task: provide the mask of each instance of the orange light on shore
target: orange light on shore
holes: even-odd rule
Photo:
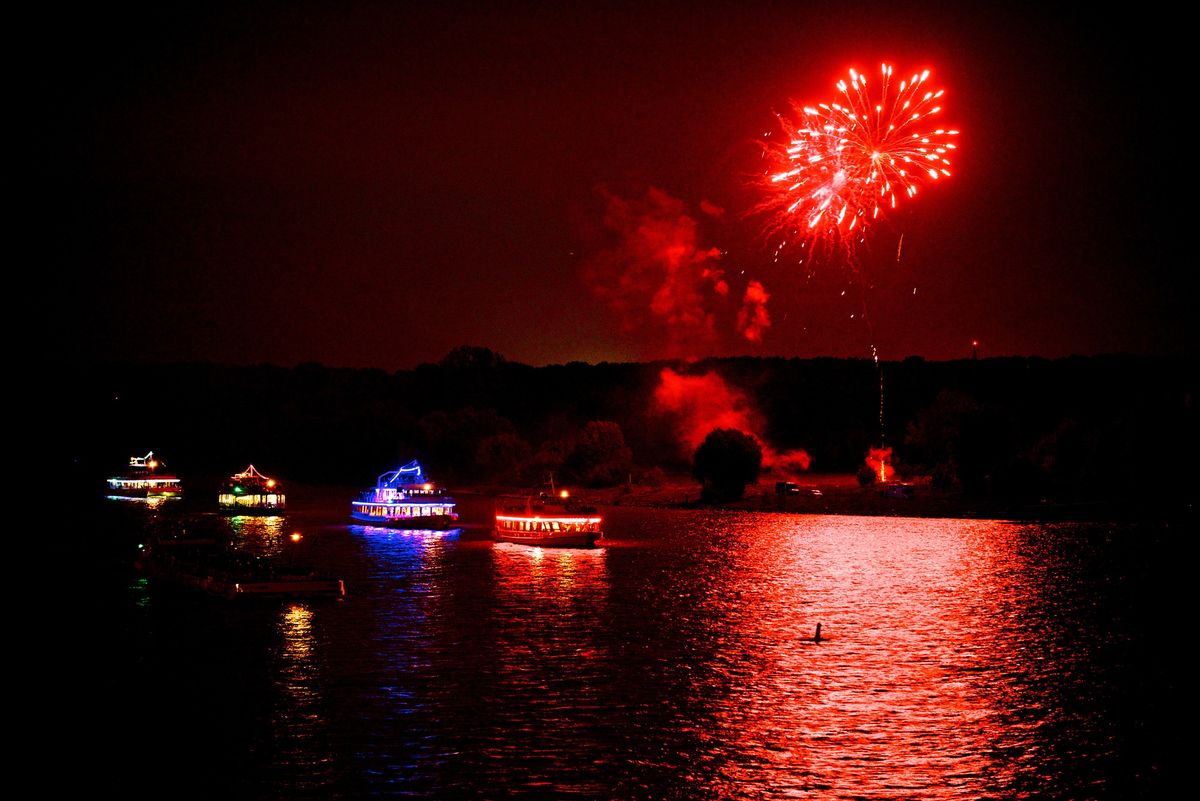
[[[562,490],[561,490],[559,494],[561,498],[565,499],[569,497],[569,493],[568,490],[564,489]]]
[[[294,542],[299,542],[302,538],[302,534],[299,532],[294,532],[290,535],[290,539]]]

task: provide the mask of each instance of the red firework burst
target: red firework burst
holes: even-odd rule
[[[929,128],[929,120],[940,115],[943,90],[927,89],[928,70],[893,84],[891,65],[882,64],[878,94],[873,99],[866,76],[851,68],[848,81],[838,81],[839,98],[836,102],[794,106],[795,120],[779,116],[786,142],[768,144],[765,152],[771,163],[763,178],[769,195],[763,206],[773,214],[768,231],[791,238],[845,248],[849,253],[868,226],[905,199],[913,198],[924,183],[950,176],[948,154],[955,149],[956,129]]]

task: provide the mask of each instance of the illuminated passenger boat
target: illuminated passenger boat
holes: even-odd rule
[[[503,500],[498,503],[492,537],[499,541],[551,547],[593,547],[602,535],[602,518],[594,507],[577,503],[564,494],[560,499],[545,496],[529,497],[519,501]]]
[[[352,502],[352,519],[379,526],[420,529],[445,529],[457,523],[456,502],[445,491],[429,480],[418,461],[414,461],[379,476],[375,487],[362,493],[359,499]]]
[[[251,464],[247,469],[228,478],[223,485],[218,495],[218,505],[221,511],[228,514],[243,515],[281,515],[285,509],[286,497],[281,488],[274,479],[264,476]]]
[[[157,502],[182,497],[183,490],[179,477],[166,471],[164,464],[155,459],[152,451],[143,456],[135,456],[130,458],[128,466],[122,473],[107,480],[107,497],[115,500]]]

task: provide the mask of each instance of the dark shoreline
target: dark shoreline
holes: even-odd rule
[[[750,486],[742,500],[720,503],[701,502],[698,484],[677,479],[656,487],[626,487],[580,490],[578,494],[598,506],[687,510],[696,509],[826,515],[1005,520],[1029,522],[1187,522],[1195,519],[1194,498],[1156,499],[1115,496],[1104,499],[1022,502],[972,496],[959,491],[935,489],[926,481],[911,482],[911,497],[892,497],[883,486],[859,486],[853,476],[834,475],[811,477],[796,494],[775,494],[773,481]],[[458,489],[457,494],[485,496],[506,495],[537,492],[527,488],[477,486]]]
[[[699,485],[689,478],[674,475],[658,486],[623,486],[591,489],[570,487],[573,495],[597,507],[675,510],[704,510],[794,514],[997,520],[1029,522],[1195,523],[1195,499],[1192,495],[1180,497],[1133,497],[1114,493],[1110,498],[1058,501],[1019,502],[934,488],[925,479],[911,482],[911,497],[894,497],[881,486],[859,486],[853,475],[828,474],[795,479],[800,491],[793,494],[776,494],[773,478],[748,487],[742,500],[719,503],[701,502]],[[288,482],[289,512],[299,514],[354,498],[361,487]],[[488,501],[503,496],[536,495],[541,488],[488,484],[448,486],[449,494],[462,500],[471,499],[475,516],[485,513]],[[200,480],[189,486],[183,500],[169,504],[167,510],[185,513],[215,511],[215,495],[208,481]],[[117,509],[100,494],[80,493],[70,505],[79,519],[86,519]]]

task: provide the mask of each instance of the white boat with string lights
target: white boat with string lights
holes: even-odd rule
[[[181,498],[183,494],[182,484],[178,476],[166,470],[165,465],[150,451],[144,456],[134,456],[130,458],[126,469],[117,475],[107,479],[107,497],[114,500],[156,503],[168,500]]]
[[[405,465],[380,475],[374,488],[363,492],[352,504],[351,516],[354,520],[379,526],[418,529],[444,529],[454,526],[458,519],[455,500],[428,478],[418,461],[414,460]]]
[[[564,491],[558,495],[545,495],[498,499],[492,537],[498,541],[548,547],[592,548],[602,536],[603,519],[598,513],[595,507],[578,502]]]
[[[285,511],[286,496],[276,480],[263,475],[251,464],[245,470],[231,476],[224,482],[218,495],[218,507],[222,513],[237,515],[279,515]]]

